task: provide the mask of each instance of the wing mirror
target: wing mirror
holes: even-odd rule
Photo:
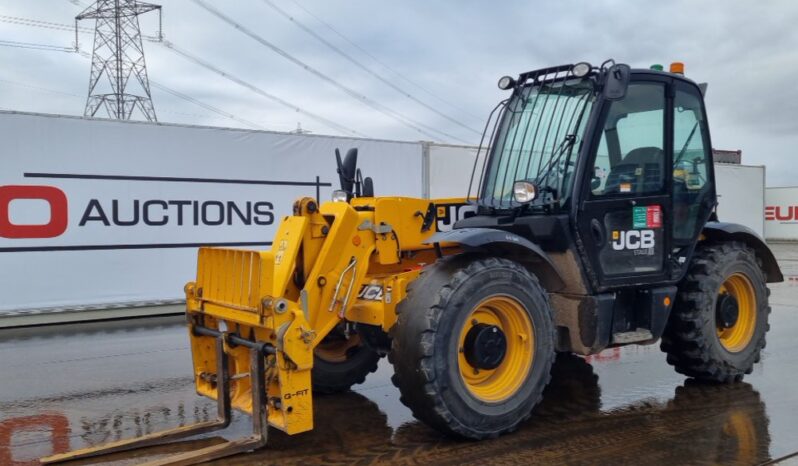
[[[610,100],[619,100],[624,98],[626,94],[630,79],[631,69],[627,64],[615,64],[607,68],[603,91],[605,99]]]

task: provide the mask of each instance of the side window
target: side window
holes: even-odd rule
[[[640,195],[657,193],[663,190],[665,175],[664,131],[665,109],[665,85],[658,83],[636,83],[629,86],[626,97],[621,101],[612,102],[605,124],[595,158],[593,178],[591,182],[591,188],[594,196],[617,195]]]
[[[676,90],[674,102],[673,189],[673,209],[674,213],[673,238],[675,242],[690,242],[697,232],[698,222],[702,220],[708,208],[702,201],[709,193],[708,177],[711,160],[709,144],[708,145],[705,116],[702,110],[700,97],[691,92]]]

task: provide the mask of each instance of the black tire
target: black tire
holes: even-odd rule
[[[402,403],[410,408],[416,418],[444,433],[473,439],[490,438],[513,430],[530,416],[550,378],[550,370],[555,357],[555,333],[547,294],[536,278],[520,265],[510,260],[466,255],[458,255],[445,258],[425,269],[419,278],[409,285],[407,297],[397,307],[398,320],[393,330],[392,352],[388,354],[395,371],[392,381],[400,390]],[[470,314],[478,303],[495,296],[508,297],[520,304],[516,312],[524,312],[533,326],[534,339],[532,364],[521,384],[508,396],[495,402],[486,402],[469,392],[460,371],[459,339]]]
[[[354,385],[363,383],[367,375],[376,371],[381,357],[376,351],[369,346],[356,334],[350,335],[350,339],[356,339],[356,341],[346,340],[342,333],[334,330],[319,344],[314,354],[314,364],[312,370],[312,388],[315,393],[326,394],[337,393],[349,390]],[[324,352],[325,345],[333,349]],[[346,341],[352,341],[352,345],[348,345]],[[337,345],[341,346],[336,350]]]
[[[700,380],[726,383],[742,380],[744,374],[750,374],[754,364],[760,361],[760,352],[765,346],[765,337],[769,327],[768,319],[770,310],[765,276],[753,250],[740,242],[725,242],[698,246],[686,275],[679,285],[678,294],[662,339],[661,348],[667,355],[667,362],[673,366],[677,372]],[[750,281],[755,297],[756,309],[753,332],[749,342],[739,350],[731,351],[724,347],[718,335],[716,312],[716,306],[721,285],[735,274],[741,274]]]

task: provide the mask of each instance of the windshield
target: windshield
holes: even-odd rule
[[[513,95],[506,104],[498,120],[499,125],[495,132],[486,169],[482,171],[478,186],[482,186],[479,204],[499,208],[510,208],[519,205],[512,198],[513,185],[515,181],[526,180],[536,184],[541,197],[564,202],[572,182],[576,154],[582,141],[584,130],[594,98],[593,85],[591,79],[570,79],[527,86]]]

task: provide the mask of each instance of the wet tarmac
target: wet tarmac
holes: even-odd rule
[[[609,350],[588,359],[560,354],[553,370],[553,379],[533,417],[516,432],[493,440],[476,442],[447,439],[410,416],[390,382],[391,367],[387,362],[351,393],[316,397],[316,430],[291,437],[270,430],[269,446],[257,452],[229,458],[216,464],[458,464],[755,464],[775,462],[794,465],[798,457],[784,459],[798,450],[798,248],[776,248],[788,282],[772,287],[771,329],[762,361],[743,383],[728,385],[702,385],[673,372],[657,345]],[[215,404],[194,394],[187,334],[179,318],[138,320],[0,331],[0,465],[34,464],[42,456],[210,419],[215,416]],[[131,464],[224,441],[217,433],[200,439],[129,453],[74,464]],[[249,418],[238,413],[233,423],[222,435],[227,439],[249,435]]]

